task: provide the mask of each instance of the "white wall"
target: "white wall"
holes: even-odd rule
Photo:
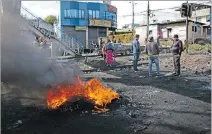
[[[135,28],[136,32],[136,34],[139,34],[140,35],[140,39],[139,40],[142,46],[143,45],[145,44],[145,40],[147,31],[147,27],[145,26],[141,26],[143,27],[139,27]],[[149,31],[152,30],[152,35],[149,36],[153,36],[155,40],[157,37],[157,30],[158,26],[156,25],[150,25],[149,27]]]

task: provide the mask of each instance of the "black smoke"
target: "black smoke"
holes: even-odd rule
[[[32,45],[33,40],[35,37],[33,34],[23,35],[20,30],[20,29],[24,27],[28,27],[26,22],[20,15],[20,14],[10,8],[8,2],[10,3],[12,1],[3,0],[3,15],[1,15],[1,81],[4,83],[14,84],[17,85],[17,89],[15,89],[18,94],[17,95],[31,94],[33,92],[37,92],[40,96],[45,97],[46,90],[45,85],[57,84],[63,82],[69,83],[73,83],[78,75],[81,75],[82,73],[75,61],[70,61],[65,64],[59,63],[55,61],[49,60],[45,52]]]

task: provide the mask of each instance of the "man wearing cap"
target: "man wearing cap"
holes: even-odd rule
[[[146,45],[145,50],[146,54],[148,55],[149,63],[149,76],[152,76],[152,67],[153,61],[156,65],[157,77],[159,74],[160,69],[159,66],[159,58],[158,60],[159,52],[159,46],[155,41],[154,43],[154,38],[151,36],[150,36]]]
[[[139,36],[137,33],[136,37],[132,42],[132,49],[134,57],[133,64],[134,71],[138,71],[137,66],[138,61],[140,56],[141,50],[140,49]]]
[[[174,42],[172,46],[171,47],[171,51],[173,55],[174,67],[175,72],[174,73],[175,76],[180,76],[180,72],[181,74],[180,69],[180,60],[181,54],[183,50],[183,44],[181,40],[179,40],[179,38],[177,34],[175,34],[174,37]]]

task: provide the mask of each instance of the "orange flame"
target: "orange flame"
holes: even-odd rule
[[[120,96],[110,88],[106,88],[95,78],[92,79],[87,82],[86,84],[78,77],[76,81],[76,84],[70,85],[68,85],[60,84],[54,87],[55,88],[58,90],[55,92],[54,93],[53,89],[50,89],[47,94],[47,103],[49,108],[52,109],[56,109],[60,106],[62,105],[69,100],[73,99],[73,97],[80,96],[84,97],[87,100],[93,102],[96,106],[96,108],[100,110],[100,109],[104,110],[107,104],[111,103],[111,101],[115,99],[119,99]]]

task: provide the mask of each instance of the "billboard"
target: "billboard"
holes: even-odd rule
[[[108,11],[110,12],[117,13],[117,8],[111,5],[108,5]]]
[[[86,26],[75,26],[75,30],[78,31],[85,31],[86,30]]]

